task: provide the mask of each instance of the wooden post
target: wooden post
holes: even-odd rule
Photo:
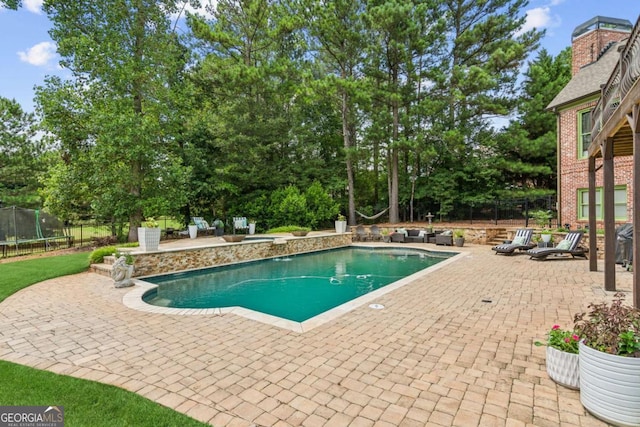
[[[588,191],[588,208],[589,228],[588,232],[589,238],[589,271],[597,271],[598,256],[597,251],[597,238],[596,205],[596,178],[595,157],[590,156],[588,160],[588,180],[589,184]]]
[[[616,246],[615,225],[614,172],[613,149],[613,138],[607,137],[604,142],[603,157],[603,179],[604,183],[603,190],[603,204],[605,244],[604,251],[604,267],[605,291],[616,291],[615,266],[616,268],[615,259]]]
[[[640,277],[636,265],[640,259],[640,165],[640,108],[637,104],[633,106],[631,117],[627,116],[630,125],[633,133],[633,210],[632,212],[633,216],[632,225],[633,223],[632,253],[633,259],[632,263],[633,267],[633,282],[632,286],[633,292],[633,306],[640,309]]]

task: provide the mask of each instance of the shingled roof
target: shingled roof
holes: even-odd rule
[[[626,40],[611,45],[598,60],[581,68],[551,102],[546,109],[553,109],[560,108],[565,105],[587,97],[599,94],[601,85],[607,82],[614,68],[619,60],[619,56],[618,47],[626,45]]]

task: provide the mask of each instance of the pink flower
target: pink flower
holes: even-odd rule
[[[574,334],[571,338],[575,341],[579,341],[579,337],[578,336]]]
[[[552,330],[555,330],[560,329],[560,325],[554,325],[552,328]]]
[[[570,338],[568,337],[563,340],[567,343],[570,343]]]

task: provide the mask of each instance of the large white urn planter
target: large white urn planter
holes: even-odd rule
[[[346,231],[347,225],[347,221],[345,220],[336,220],[335,223],[335,232],[338,233],[345,233]]]
[[[189,236],[192,240],[193,239],[197,238],[198,230],[198,229],[197,225],[190,225],[188,226]]]
[[[565,352],[549,346],[546,347],[546,366],[549,377],[557,383],[566,387],[573,389],[579,389],[580,384],[579,380],[580,376],[579,369],[579,354]]]
[[[581,342],[579,346],[580,392],[581,403],[590,413],[604,421],[616,426],[633,427],[640,427],[640,358],[625,357],[601,352],[585,345]]]
[[[255,234],[255,230],[256,224],[254,223],[249,223],[249,233],[250,235],[254,235]]]
[[[138,236],[139,246],[142,251],[157,251],[159,246],[161,231],[159,227],[154,228],[142,227],[138,227]]]

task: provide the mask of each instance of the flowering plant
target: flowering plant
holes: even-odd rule
[[[534,343],[537,346],[547,345],[561,351],[569,353],[577,354],[579,350],[579,346],[578,345],[581,337],[571,330],[562,330],[559,325],[554,325],[548,334],[547,344],[545,344],[538,341]]]

